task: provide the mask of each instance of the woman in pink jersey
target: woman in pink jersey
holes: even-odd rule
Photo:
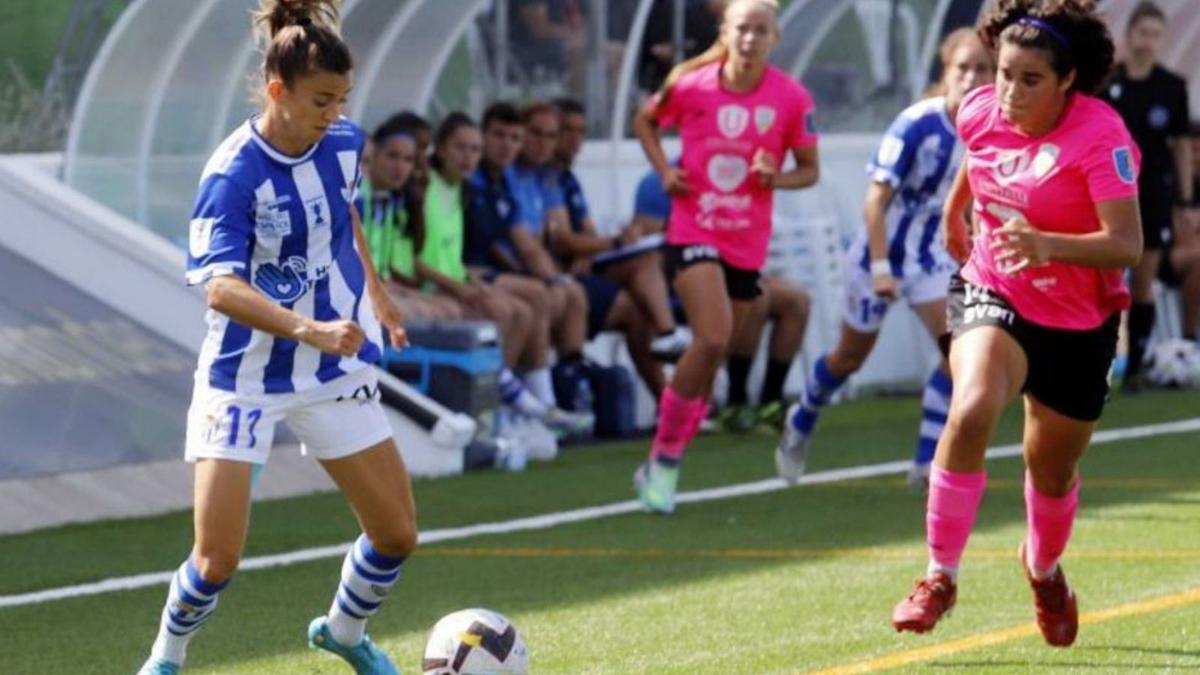
[[[997,84],[976,90],[964,100],[956,124],[968,154],[945,206],[944,231],[949,252],[967,263],[951,283],[949,317],[953,340],[949,355],[954,387],[947,425],[938,445],[931,477],[926,519],[930,561],[927,575],[894,610],[892,620],[897,631],[927,632],[955,604],[957,571],[985,485],[985,449],[1001,412],[1016,395],[1024,393],[1027,535],[1019,548],[1020,563],[1033,590],[1038,624],[1048,644],[1067,647],[1074,641],[1078,626],[1076,599],[1058,563],[1069,538],[1078,502],[1078,465],[1108,393],[1106,375],[1115,352],[1119,315],[1130,301],[1121,270],[1136,263],[1143,249],[1137,197],[1138,152],[1118,115],[1092,94],[1102,85],[1112,64],[1113,44],[1091,0],[999,0],[981,20],[980,37],[998,52]],[[975,234],[970,244],[964,212],[973,199]]]
[[[667,234],[669,263],[675,269],[675,288],[682,301],[695,337],[660,400],[659,421],[649,460],[638,469],[634,482],[645,508],[664,514],[673,511],[679,461],[707,411],[707,395],[733,334],[752,310],[770,237],[773,190],[807,188],[819,178],[812,98],[797,81],[767,64],[767,58],[779,35],[777,3],[771,0],[734,0],[726,8],[718,41],[705,53],[676,67],[656,96],[634,122],[635,133],[673,200]],[[671,166],[662,148],[658,127],[678,126],[684,146],[680,167]],[[788,153],[795,159],[795,167],[785,172],[780,168]]]

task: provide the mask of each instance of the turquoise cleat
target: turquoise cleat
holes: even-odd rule
[[[162,659],[156,659],[152,658],[147,660],[136,675],[178,675],[181,670],[181,666],[173,662]]]
[[[668,514],[673,513],[675,506],[675,496],[679,473],[679,468],[667,466],[653,460],[648,460],[639,467],[634,476],[634,482],[637,495],[645,510],[662,514]]]
[[[308,642],[310,647],[327,651],[340,657],[349,663],[354,669],[357,675],[400,675],[388,656],[365,636],[361,643],[352,647],[343,646],[333,638],[327,626],[327,617],[321,616],[316,618],[310,623],[308,631]]]

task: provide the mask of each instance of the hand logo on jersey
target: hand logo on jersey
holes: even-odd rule
[[[282,267],[269,263],[259,266],[255,274],[254,282],[256,287],[269,297],[282,303],[294,302],[303,295],[307,287],[306,274],[306,264],[303,258],[297,257],[290,257]]]

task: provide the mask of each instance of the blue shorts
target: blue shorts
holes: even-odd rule
[[[588,338],[590,339],[605,329],[609,314],[618,296],[622,289],[620,285],[602,276],[591,274],[575,275],[575,279],[581,284],[586,294],[588,302]]]

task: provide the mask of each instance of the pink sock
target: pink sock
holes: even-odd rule
[[[986,483],[986,472],[964,473],[952,473],[934,465],[931,472],[926,517],[928,549],[931,561],[929,570],[943,572],[955,577],[976,516]]]
[[[1080,483],[1077,479],[1069,492],[1061,497],[1052,497],[1041,494],[1035,488],[1030,475],[1026,472],[1024,493],[1027,509],[1027,523],[1028,529],[1026,555],[1028,564],[1036,577],[1043,578],[1054,570],[1068,543],[1077,509]]]
[[[692,413],[685,431],[688,444],[697,435],[700,426],[708,416],[709,410],[709,404],[708,400],[704,398],[693,400],[691,413]]]
[[[676,462],[680,460],[687,445],[696,433],[701,418],[697,419],[697,410],[706,410],[706,404],[703,398],[685,399],[676,394],[672,388],[668,386],[664,390],[660,400],[658,426],[651,450],[651,457]]]

